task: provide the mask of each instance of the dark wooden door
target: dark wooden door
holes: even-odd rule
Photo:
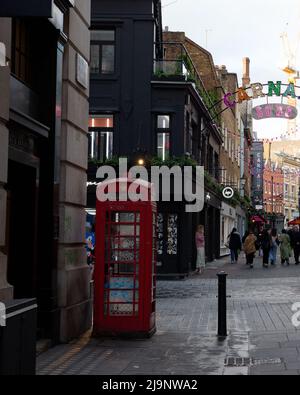
[[[14,286],[14,297],[18,299],[36,297],[37,295],[37,278],[36,255],[37,247],[36,243],[37,205],[37,170],[33,167],[24,165],[13,161],[9,161],[8,176],[8,214],[7,218],[8,226],[8,238],[7,242],[8,248],[8,282]]]

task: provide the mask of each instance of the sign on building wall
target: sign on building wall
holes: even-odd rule
[[[297,108],[289,105],[272,103],[272,104],[261,105],[253,108],[252,113],[254,119],[259,120],[271,118],[280,118],[287,119],[291,120],[297,118],[298,113]]]
[[[234,93],[229,92],[223,97],[223,101],[226,107],[230,108],[234,108],[236,104],[241,103],[255,99],[267,98],[275,96],[279,97],[286,98],[300,99],[300,87],[295,85],[294,83],[284,84],[280,81],[275,82],[269,81],[268,84],[255,83],[246,88],[240,88]]]
[[[77,82],[81,85],[86,89],[88,88],[89,82],[89,68],[88,63],[78,52],[77,54],[77,61],[76,74],[76,78]]]
[[[4,43],[0,42],[0,67],[2,67],[6,66],[6,48]]]
[[[262,210],[264,206],[263,203],[263,192],[264,184],[263,186],[264,163],[264,148],[262,142],[254,142],[252,149],[252,163],[251,170],[253,179],[252,188],[252,198],[253,204],[257,210]]]

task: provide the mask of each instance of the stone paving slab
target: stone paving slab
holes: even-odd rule
[[[109,339],[105,340],[92,339],[88,333],[81,339],[68,345],[67,353],[62,346],[58,346],[39,356],[38,361],[38,375],[48,374],[55,375],[107,375],[111,374],[120,375],[175,375],[179,374],[188,375],[270,375],[300,374],[300,358],[299,347],[295,348],[295,344],[284,344],[284,348],[278,346],[276,347],[264,348],[265,344],[261,342],[258,347],[251,339],[251,333],[231,334],[225,341],[219,341],[215,335],[196,335],[184,332],[171,334],[159,331],[153,339],[139,341],[126,341]],[[254,360],[246,366],[225,366],[228,358]]]
[[[153,338],[146,340],[94,339],[88,333],[80,339],[67,345],[60,345],[40,355],[37,360],[37,374],[42,375],[152,375],[158,376],[183,374],[181,375],[300,375],[300,328],[296,329],[292,323],[292,304],[300,301],[300,272],[299,267],[282,268],[281,265],[269,270],[263,270],[257,261],[257,268],[253,272],[242,263],[232,267],[226,260],[218,263],[218,267],[208,268],[204,276],[193,276],[183,281],[158,281],[157,322],[158,331]],[[217,287],[216,272],[221,269],[228,271],[228,319],[229,337],[222,341],[216,337],[217,325]]]

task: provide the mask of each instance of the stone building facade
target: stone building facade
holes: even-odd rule
[[[230,187],[239,192],[241,187],[241,144],[239,107],[237,105],[232,109],[228,109],[221,114],[221,125],[223,137],[223,144],[221,150],[220,164],[221,166],[221,181],[222,185]],[[221,221],[221,251],[223,255],[230,252],[225,245],[234,227],[239,227],[237,220],[238,216],[235,207],[232,206],[225,201],[222,202]],[[222,87],[223,95],[232,92],[236,92],[238,88],[238,78],[236,74],[228,72],[227,68],[224,66],[217,66],[216,69],[220,82],[220,86]],[[222,106],[222,110],[226,108],[223,102]]]
[[[38,337],[50,339],[54,342],[67,341],[78,336],[91,327],[90,272],[86,263],[85,244],[85,217],[87,169],[87,140],[89,105],[90,7],[90,0],[54,0],[52,7],[52,18],[40,18],[37,10],[26,9],[26,19],[22,13],[0,18],[0,40],[6,47],[6,67],[0,67],[0,89],[2,93],[0,99],[0,301],[8,302],[12,299],[37,298],[38,306]]]
[[[264,202],[264,210],[266,214],[275,214],[284,215],[284,175],[282,169],[277,167],[275,163],[268,163],[264,168],[263,180],[264,190],[263,196]]]
[[[264,150],[265,160],[273,162],[276,167],[282,169],[284,177],[283,195],[284,213],[286,223],[293,220],[299,216],[300,192],[300,162],[299,158],[300,150],[300,141],[298,140],[290,141],[292,140],[285,140],[281,141],[271,141],[264,144]]]

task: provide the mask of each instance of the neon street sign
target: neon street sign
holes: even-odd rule
[[[223,98],[224,105],[228,108],[234,108],[236,104],[239,104],[245,101],[249,101],[249,100],[275,96],[286,98],[300,99],[300,90],[298,96],[296,93],[296,88],[300,89],[300,87],[296,86],[292,83],[288,84],[282,84],[281,80],[275,83],[269,80],[268,84],[264,84],[258,83],[252,84],[247,88],[239,88],[237,92],[233,93],[227,93]],[[268,87],[268,91],[264,93],[264,87]],[[284,87],[284,90],[281,88]]]
[[[258,106],[253,108],[252,113],[253,118],[256,120],[260,120],[265,119],[274,118],[278,119],[279,118],[291,120],[297,118],[298,114],[298,112],[297,108],[289,105],[271,103],[273,104],[267,104]]]

